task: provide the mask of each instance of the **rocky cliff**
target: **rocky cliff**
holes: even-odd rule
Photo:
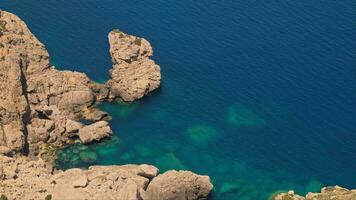
[[[113,62],[113,68],[110,72],[111,79],[105,84],[99,84],[92,81],[83,73],[68,71],[60,71],[51,66],[49,55],[44,45],[32,34],[23,21],[13,14],[0,10],[0,193],[12,199],[41,199],[53,197],[53,199],[184,199],[205,199],[212,189],[209,177],[197,175],[187,171],[170,171],[158,176],[158,169],[153,166],[145,165],[101,166],[92,166],[88,170],[78,169],[72,169],[65,171],[57,171],[47,162],[54,158],[55,149],[69,145],[76,141],[87,143],[100,140],[113,134],[107,121],[108,114],[95,108],[96,104],[106,100],[113,100],[119,98],[125,101],[132,101],[140,98],[149,92],[159,87],[161,78],[160,69],[149,57],[154,53],[148,41],[117,31],[113,31],[109,34],[110,50]],[[82,124],[81,119],[85,119],[92,124]]]
[[[337,186],[328,186],[330,187],[326,187],[322,188],[320,193],[308,193],[305,197],[295,194],[294,191],[290,191],[286,193],[284,193],[278,194],[271,198],[273,200],[355,200],[356,198],[356,190],[350,190]]]

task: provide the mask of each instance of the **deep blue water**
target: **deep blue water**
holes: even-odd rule
[[[147,38],[155,49],[154,60],[161,65],[163,76],[162,88],[148,97],[132,105],[106,104],[101,106],[113,116],[111,123],[115,136],[113,140],[87,147],[75,147],[61,152],[60,167],[83,166],[99,164],[152,163],[164,171],[170,169],[186,169],[210,176],[216,187],[212,199],[267,199],[270,194],[278,190],[294,189],[298,192],[317,191],[323,185],[339,185],[351,188],[356,188],[356,2],[352,0],[273,0],[269,1],[241,0],[206,0],[196,1],[182,0],[178,1],[168,0],[143,1],[135,0],[78,0],[74,1],[56,0],[0,0],[0,8],[13,12],[25,20],[32,31],[47,47],[52,58],[52,62],[57,68],[83,71],[96,81],[106,81],[111,64],[108,49],[107,33],[114,28],[119,28],[127,33]],[[80,155],[86,158],[86,162],[80,161]]]

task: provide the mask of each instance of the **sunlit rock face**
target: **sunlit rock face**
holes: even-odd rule
[[[275,200],[352,200],[356,199],[356,190],[350,190],[337,186],[329,186],[331,187],[326,187],[322,188],[320,193],[314,193],[310,192],[304,197],[294,193],[294,191],[290,191],[286,193],[277,194],[270,199]]]
[[[154,61],[149,58],[154,54],[152,48],[149,42],[145,39],[129,35],[126,34],[118,30],[114,30],[109,33],[110,52],[112,59],[113,67],[109,74],[111,78],[107,83],[110,89],[110,98],[121,98],[122,100],[130,102],[141,98],[148,93],[156,89],[160,86],[161,77],[160,68]]]

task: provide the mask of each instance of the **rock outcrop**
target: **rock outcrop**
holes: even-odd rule
[[[273,200],[355,200],[356,198],[356,190],[350,190],[337,186],[330,186],[322,188],[320,193],[313,193],[309,192],[305,197],[295,194],[294,191],[290,191],[286,193],[284,193],[278,194],[271,198]]]
[[[83,115],[83,111],[93,106],[97,102],[107,98],[109,91],[107,87],[93,82],[83,73],[67,71],[60,71],[51,66],[48,52],[43,44],[37,40],[29,30],[24,22],[14,15],[0,10],[0,22],[1,26],[0,43],[0,136],[0,147],[1,153],[8,155],[21,153],[37,155],[38,151],[38,147],[43,143],[50,143],[59,147],[64,146],[73,142],[73,136],[76,135],[73,129],[67,131],[67,120],[77,121]]]
[[[196,175],[189,171],[178,171],[172,170],[165,173],[154,178],[148,186],[146,191],[142,193],[143,200],[153,200],[160,199],[164,200],[181,199],[187,200],[202,199],[206,199],[213,187],[208,176],[202,176]]]
[[[109,98],[113,99],[119,97],[125,101],[130,102],[141,98],[148,93],[158,88],[161,80],[160,67],[152,60],[149,58],[154,54],[152,48],[149,42],[145,39],[129,35],[126,34],[118,30],[114,30],[109,33],[110,52],[112,59],[113,67],[109,74],[111,78],[107,83],[110,89],[110,94]]]
[[[152,54],[152,49],[149,43],[144,39],[113,31],[109,37],[111,46],[110,51],[112,55],[114,66],[110,74],[112,79],[105,84],[99,84],[92,81],[83,73],[68,71],[60,71],[51,66],[48,52],[43,44],[36,39],[23,21],[13,14],[0,10],[0,194],[4,195],[11,199],[117,199],[154,199],[161,198],[165,195],[172,198],[193,199],[205,199],[212,189],[209,177],[196,175],[190,172],[182,171],[178,172],[174,171],[158,175],[158,169],[153,166],[147,165],[93,166],[86,170],[82,169],[70,169],[66,171],[59,171],[53,168],[50,162],[54,157],[56,149],[71,144],[76,140],[85,143],[97,141],[110,136],[112,132],[108,122],[104,121],[109,118],[108,114],[93,107],[98,103],[105,100],[119,98],[125,101],[132,101],[159,87],[161,78],[159,66],[149,59]],[[83,119],[91,124],[82,122]],[[175,190],[180,193],[174,194]]]
[[[66,199],[70,200],[93,199],[133,200],[140,199],[146,200],[153,199],[205,199],[212,190],[212,186],[207,176],[201,176],[185,171],[173,171],[158,175],[158,169],[150,165],[133,165],[111,166],[92,166],[88,170],[78,169],[70,169],[66,171],[53,171],[53,168],[42,161],[43,160],[32,161],[25,157],[20,157],[16,159],[3,156],[0,156],[0,194],[5,194],[6,197],[13,200],[24,199],[45,199],[45,197],[51,195],[52,199]]]
[[[99,141],[104,138],[108,137],[112,135],[112,131],[107,121],[99,121],[95,123],[81,128],[79,129],[78,134],[80,141],[85,144],[88,143],[95,141]]]

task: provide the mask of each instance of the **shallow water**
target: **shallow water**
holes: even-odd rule
[[[356,188],[356,53],[356,2],[352,0],[335,1],[281,0],[265,1],[239,0],[177,1],[169,0],[141,1],[135,0],[105,1],[83,0],[72,1],[24,0],[1,0],[0,8],[11,11],[23,18],[36,36],[45,43],[57,68],[83,71],[96,81],[106,80],[111,64],[108,51],[107,34],[114,27],[129,33],[147,38],[153,45],[155,52],[154,59],[161,65],[163,74],[162,88],[148,97],[132,105],[106,103],[100,106],[114,117],[111,123],[116,138],[95,145],[87,146],[77,145],[60,153],[59,167],[65,168],[74,166],[83,167],[93,164],[149,163],[158,166],[162,172],[169,169],[186,169],[211,176],[215,186],[215,191],[212,198],[217,200],[232,199],[267,199],[269,195],[279,190],[294,189],[298,192],[317,191],[323,185],[339,185],[351,188]]]

